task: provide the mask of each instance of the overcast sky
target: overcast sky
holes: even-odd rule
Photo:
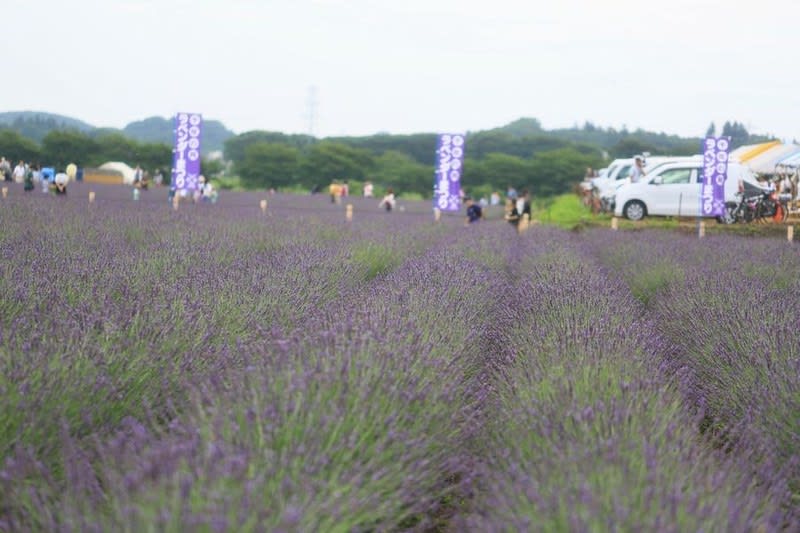
[[[201,112],[206,118],[219,120],[238,133],[255,129],[314,134],[318,136],[479,130],[500,126],[521,117],[537,117],[547,130],[590,121],[602,126],[640,128],[684,135],[702,136],[711,121],[739,120],[751,131],[800,139],[800,1],[643,0],[460,0],[1,0],[0,47],[4,75],[0,87],[0,111],[37,110],[73,116],[97,126],[118,127],[152,115],[171,116],[177,111]],[[316,88],[313,124],[309,119],[311,86]]]

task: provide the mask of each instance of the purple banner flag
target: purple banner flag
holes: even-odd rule
[[[199,188],[199,178],[201,170],[201,161],[200,154],[201,146],[202,116],[196,113],[178,113],[175,118],[175,141],[173,153],[172,183],[176,190],[185,190],[194,191]]]
[[[465,144],[465,134],[439,134],[436,152],[436,161],[434,191],[434,207],[444,211],[460,211],[460,181],[463,171],[463,167]]]
[[[725,189],[724,185],[727,178],[728,157],[730,146],[730,137],[707,137],[703,143],[703,171],[700,200],[701,216],[720,216],[724,214],[725,198]]]

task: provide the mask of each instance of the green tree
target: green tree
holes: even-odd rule
[[[599,158],[581,153],[572,147],[555,150],[536,154],[530,164],[532,168],[533,194],[540,196],[550,196],[568,192],[574,184],[580,181],[587,167],[596,168],[600,162]]]
[[[90,165],[98,165],[110,161],[121,161],[133,166],[141,163],[138,151],[138,143],[122,134],[114,132],[98,136],[95,140],[97,147],[96,156]]]
[[[751,142],[751,137],[744,124],[734,121],[733,123],[726,121],[723,126],[721,136],[727,136],[731,138],[731,145],[732,149],[742,146]]]
[[[42,144],[42,164],[56,167],[58,169],[64,169],[69,163],[74,163],[80,166],[85,166],[95,160],[98,154],[98,144],[87,134],[72,130],[52,130],[44,138]]]
[[[208,178],[214,178],[219,176],[225,169],[225,165],[223,161],[219,159],[207,159],[203,158],[201,163],[201,167],[203,175]]]
[[[159,168],[164,175],[169,175],[172,164],[172,146],[161,143],[136,143],[134,146],[134,159],[133,164],[139,164],[146,170],[153,173]],[[206,167],[201,167],[204,173]]]
[[[613,158],[629,158],[642,153],[647,152],[654,155],[662,152],[657,147],[634,136],[629,136],[622,139],[618,142],[609,150],[610,154]]]
[[[287,145],[264,142],[257,142],[247,146],[244,153],[244,160],[234,166],[246,187],[254,188],[281,187],[295,184],[300,158],[298,149]]]
[[[15,131],[7,129],[0,129],[0,155],[7,158],[10,161],[15,162],[21,159],[25,161],[37,161],[41,155],[41,151],[35,142],[23,136]]]
[[[328,140],[368,150],[373,154],[379,155],[387,151],[394,151],[403,153],[412,158],[417,162],[423,165],[434,165],[437,135],[428,133],[405,135],[393,135],[385,133],[365,137],[350,137],[332,138]]]
[[[406,154],[396,151],[387,151],[376,158],[374,169],[370,175],[371,180],[383,187],[392,187],[400,194],[408,192],[418,193],[426,197],[431,197],[434,179],[434,169],[432,165],[422,165]]]
[[[226,160],[231,162],[235,165],[244,161],[245,157],[245,152],[248,146],[257,143],[264,143],[288,145],[299,149],[303,149],[315,143],[316,138],[306,135],[288,135],[283,133],[257,130],[244,133],[228,139],[224,142],[224,156]]]
[[[465,164],[465,172],[463,181],[464,187],[468,189],[481,185],[490,185],[493,189],[504,188],[511,185],[518,189],[523,188],[531,184],[533,174],[530,160],[502,153],[490,153],[484,159],[477,161],[468,160]]]
[[[328,141],[313,144],[308,151],[300,166],[299,182],[303,185],[308,187],[327,184],[335,180],[354,180],[363,181],[375,165],[373,158],[367,150],[356,148],[340,143]]]

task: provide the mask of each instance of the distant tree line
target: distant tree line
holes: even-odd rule
[[[334,180],[372,181],[405,193],[409,192],[428,197],[432,196],[436,138],[435,134],[399,135],[378,135],[369,137],[317,139],[308,136],[256,131],[234,137],[225,142],[225,157],[246,186],[254,188],[273,188],[326,186]],[[540,195],[549,195],[567,191],[583,174],[587,166],[596,167],[602,163],[601,151],[594,147],[542,136],[516,138],[508,134],[488,132],[468,135],[466,155],[462,185],[470,194],[487,193],[493,190],[501,190],[510,185],[516,188],[530,188]]]
[[[326,186],[335,180],[366,181],[427,197],[432,195],[436,135],[429,133],[406,135],[379,134],[361,137],[339,137],[320,139],[310,136],[264,131],[253,131],[226,138],[223,154],[233,172],[247,188],[306,189]],[[500,128],[468,133],[466,155],[462,185],[469,194],[481,195],[510,186],[520,189],[529,188],[538,196],[548,196],[568,191],[584,174],[587,167],[602,168],[610,159],[648,152],[653,155],[687,155],[699,153],[701,137],[689,138],[637,130],[632,132],[598,127],[588,122],[581,127],[546,131],[536,119],[523,118]],[[144,142],[135,140],[119,130],[52,129],[43,134],[39,143],[17,130],[25,127],[38,128],[37,135],[57,123],[52,118],[16,117],[14,123],[0,128],[0,155],[61,168],[70,163],[83,167],[97,166],[107,161],[121,161],[150,170],[162,169],[168,177],[172,159],[171,146],[165,142]],[[719,134],[731,136],[734,146],[766,140],[770,137],[752,135],[738,122],[726,122]],[[153,118],[134,124],[133,128],[155,132],[163,130],[166,120]],[[212,177],[222,171],[223,165],[218,161],[203,161],[203,173]],[[706,133],[717,133],[712,123]]]
[[[582,127],[545,131],[537,119],[522,118],[501,128],[468,134],[463,184],[468,193],[502,189],[509,185],[518,189],[529,188],[542,197],[567,191],[582,177],[587,167],[600,168],[611,159],[647,152],[653,155],[690,155],[699,153],[702,137],[688,138],[639,130],[601,128],[587,122]],[[432,194],[436,134],[393,135],[383,134],[361,137],[338,137],[321,140],[305,135],[289,135],[277,132],[252,131],[227,139],[224,154],[246,186],[256,188],[304,187],[325,186],[334,180],[372,181],[403,191],[413,192],[428,197]],[[761,142],[769,137],[750,135],[742,124],[725,123],[722,134],[731,136],[735,147],[752,142]]]
[[[11,129],[0,129],[0,155],[15,162],[20,159],[31,163],[63,169],[72,162],[80,167],[95,167],[109,161],[122,161],[132,165],[140,165],[147,170],[163,169],[168,176],[172,161],[172,150],[170,146],[162,143],[140,143],[119,133],[107,133],[95,137],[85,132],[59,129],[48,132],[39,144],[34,141]]]

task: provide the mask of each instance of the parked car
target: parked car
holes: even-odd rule
[[[602,190],[615,181],[627,178],[633,165],[634,160],[632,158],[628,159],[616,159],[609,164],[605,173],[591,180],[592,189]]]
[[[616,216],[623,216],[631,220],[640,220],[646,216],[701,216],[700,201],[701,186],[703,179],[703,167],[701,158],[694,158],[689,160],[675,161],[661,164],[646,175],[644,180],[622,186],[616,192],[614,212]],[[745,182],[758,187],[756,177],[748,167],[736,162],[729,162],[727,177],[724,187],[726,203],[735,202],[740,182]]]
[[[616,192],[622,186],[630,183],[630,174],[634,165],[634,158],[628,159],[615,160],[614,163],[618,163],[613,173],[609,174],[607,179],[594,182],[595,189],[594,195],[600,199],[601,210],[609,212],[614,210],[616,203]],[[645,158],[645,174],[647,175],[655,171],[660,166],[671,162],[682,161],[689,161],[702,163],[702,156],[652,156]]]

